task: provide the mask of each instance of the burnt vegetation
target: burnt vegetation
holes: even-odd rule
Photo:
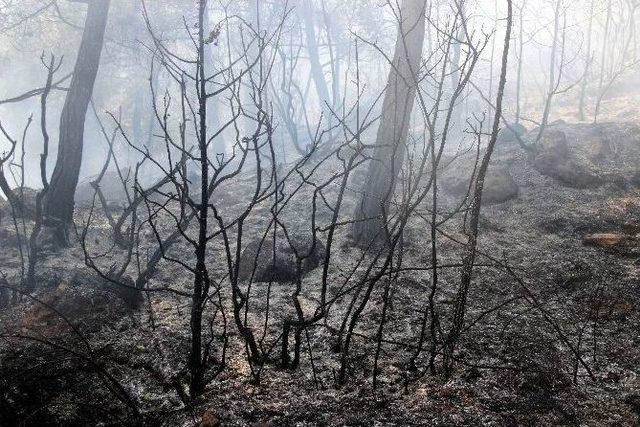
[[[636,0],[532,0],[244,1],[0,0],[0,72],[4,80],[0,99],[0,425],[506,425],[636,425],[640,418],[640,287],[637,276],[640,265],[640,112]]]

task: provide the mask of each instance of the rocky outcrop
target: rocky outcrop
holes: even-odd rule
[[[580,161],[573,156],[571,154],[566,134],[561,131],[549,131],[534,148],[533,159],[533,164],[535,168],[539,173],[553,178],[567,186],[577,188],[593,188],[603,184],[602,174],[592,165]]]
[[[489,172],[486,177],[483,192],[483,202],[490,205],[503,203],[510,200],[518,197],[520,189],[509,172],[506,168],[501,168]]]
[[[44,303],[33,304],[26,308],[19,327],[28,328],[43,336],[50,337],[57,336],[71,332],[69,322],[75,324],[84,333],[96,332],[106,326],[112,326],[138,306],[142,298],[140,293],[127,287],[122,287],[101,279],[91,272],[84,269],[77,269],[68,277],[63,278],[53,275],[49,277],[37,277],[38,283],[38,299]],[[125,280],[129,286],[134,284]]]
[[[10,207],[7,200],[1,196],[0,197],[0,224],[2,221],[3,216],[7,216],[10,211]]]
[[[554,178],[565,186],[582,189],[598,187],[605,184],[615,184],[627,187],[640,185],[640,165],[637,161],[640,156],[640,127],[632,124],[618,123],[592,124],[568,124],[561,122],[549,127],[539,142],[532,147],[531,161],[535,169],[542,174]]]
[[[107,202],[125,202],[127,198],[120,176],[116,171],[107,171],[100,181],[99,186]],[[94,198],[95,190],[92,184],[97,178],[97,175],[84,180],[78,185],[75,196],[76,203],[84,204],[91,203]],[[122,176],[129,188],[130,194],[133,195],[133,176],[128,169],[122,170]],[[100,202],[96,198],[96,203]]]
[[[277,237],[274,251],[273,237],[271,236],[264,240],[258,239],[251,241],[242,253],[240,261],[239,274],[240,280],[249,280],[253,277],[254,282],[293,282],[305,275],[322,264],[325,254],[325,247],[321,242],[312,238],[311,233],[300,233],[290,234],[290,243],[284,235],[280,233]],[[300,263],[300,270],[298,270],[298,259]]]
[[[21,201],[25,209],[24,215],[29,218],[33,217],[36,209],[36,198],[39,191],[28,187],[20,187],[13,189],[13,192],[17,199],[17,200]],[[0,198],[0,216],[7,217],[13,215],[14,211],[8,201],[1,197]],[[15,210],[15,214],[19,217],[24,213],[19,210]]]
[[[523,125],[518,123],[506,125],[500,130],[497,139],[498,144],[503,143],[510,143],[517,142],[519,137],[520,138],[527,134],[527,129]]]
[[[512,176],[507,168],[499,167],[490,167],[485,178],[483,193],[483,203],[489,205],[500,204],[518,197],[519,193],[519,188]],[[446,192],[456,197],[462,197],[466,195],[469,190],[470,186],[469,178],[465,179],[463,177],[455,176],[444,180],[443,186]]]

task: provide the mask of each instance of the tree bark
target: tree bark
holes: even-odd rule
[[[108,14],[110,4],[110,0],[90,0],[88,4],[88,9],[82,39],[77,57],[73,75],[61,115],[59,141],[57,158],[45,204],[45,215],[56,224],[67,226],[73,221],[74,197],[81,166],[86,112],[91,98],[100,60]]]
[[[389,206],[389,202],[395,187],[397,175],[402,166],[411,113],[414,103],[417,89],[418,71],[422,54],[425,32],[425,19],[426,0],[404,0],[400,12],[399,31],[393,60],[386,87],[382,113],[376,139],[376,146],[368,170],[361,201],[356,209],[352,233],[353,242],[360,246],[366,246],[381,239],[386,239],[385,218]]]

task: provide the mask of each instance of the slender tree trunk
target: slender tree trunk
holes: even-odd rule
[[[311,75],[321,105],[321,109],[324,115],[324,119],[327,123],[331,123],[331,113],[325,104],[333,105],[332,97],[324,75],[324,70],[320,61],[320,54],[312,9],[311,0],[301,0],[300,5],[304,25],[305,42],[309,56]]]
[[[517,81],[516,104],[516,124],[519,124],[521,120],[522,102],[522,76],[524,48],[524,10],[526,2],[527,1],[523,1],[520,7],[519,12],[519,33],[518,37],[519,53],[517,68]]]
[[[256,33],[246,40],[247,46],[242,47],[246,49],[245,62],[245,67],[249,68],[250,64],[254,63],[260,54],[261,44],[260,35],[262,31],[262,4],[261,0],[251,0],[247,2],[245,11],[247,18],[248,24]],[[253,104],[252,95],[253,90],[250,80],[253,78],[259,79],[259,76],[251,77],[247,76],[244,80],[242,90],[240,96],[240,104],[247,114],[243,114],[240,120],[241,128],[245,135],[251,135],[255,132],[256,126],[255,120],[251,117],[257,117],[257,110]],[[227,39],[227,50],[231,52],[231,42]],[[231,61],[231,56],[227,60]]]
[[[494,68],[496,45],[496,36],[492,37],[491,48],[490,62],[489,79],[489,99],[493,99],[493,91],[494,87],[493,82]],[[494,0],[494,15],[495,25],[498,26],[498,0]],[[491,117],[493,110],[493,106],[489,102],[488,109],[488,116]]]
[[[453,53],[450,64],[451,84],[451,94],[453,94],[459,86],[460,72],[461,42],[466,37],[464,24],[466,21],[465,4],[465,0],[460,0],[458,13],[460,21],[456,36],[459,41],[454,41],[452,48],[452,53]],[[463,124],[461,118],[461,105],[453,105],[454,111],[452,118],[453,129],[457,129],[462,128]]]
[[[478,171],[471,205],[469,209],[469,229],[460,281],[454,307],[454,315],[453,324],[448,334],[444,350],[444,365],[447,373],[451,371],[454,351],[464,325],[466,310],[468,291],[472,281],[478,238],[480,217],[485,179],[497,140],[502,113],[502,107],[507,76],[508,58],[513,19],[512,6],[512,0],[507,0],[508,7],[507,18],[507,27],[502,55],[501,70],[496,101],[495,114],[490,139]]]
[[[341,79],[343,54],[342,51],[342,39],[340,35],[343,33],[326,9],[325,0],[322,0],[322,4],[323,14],[327,36],[327,43],[329,47],[331,68],[332,77],[331,86],[332,105],[336,106],[340,101]]]
[[[57,224],[67,226],[73,221],[74,197],[81,166],[86,112],[91,98],[96,77],[98,70],[110,4],[110,0],[90,0],[88,4],[88,9],[82,38],[72,78],[60,119],[60,133],[57,158],[45,204],[45,214]]]
[[[581,85],[579,105],[579,117],[580,121],[584,121],[586,119],[585,110],[585,102],[587,85],[589,78],[590,69],[592,56],[591,55],[592,34],[594,13],[595,0],[591,0],[590,7],[588,28],[587,31],[587,37],[585,57],[585,64],[584,75],[582,79]]]
[[[598,99],[596,103],[594,117],[593,122],[596,123],[597,121],[600,109],[602,97],[601,94],[603,90],[606,67],[608,37],[611,20],[612,10],[612,1],[608,0],[607,11],[605,24],[602,48],[601,59],[601,65],[599,82],[598,89]]]
[[[207,0],[199,0],[198,54],[198,69],[196,82],[198,89],[199,108],[198,113],[199,150],[200,182],[201,199],[198,208],[198,242],[195,249],[196,263],[190,320],[191,336],[191,348],[189,360],[191,374],[190,385],[190,397],[193,399],[204,391],[205,383],[204,379],[206,367],[205,362],[202,358],[202,325],[203,309],[209,286],[209,277],[206,262],[208,241],[207,236],[208,225],[209,197],[208,189],[209,181],[208,145],[207,138],[207,105],[206,76],[206,51],[204,41],[204,18],[206,11]]]
[[[549,67],[549,77],[548,92],[546,97],[543,111],[543,115],[539,129],[538,135],[536,140],[539,141],[544,133],[550,115],[552,103],[556,90],[556,69],[557,53],[559,41],[559,31],[561,15],[560,12],[562,0],[557,0],[555,8],[554,27],[552,46]]]
[[[156,101],[152,97],[149,100],[150,105],[147,111],[146,121],[147,125],[147,130],[146,145],[153,151],[155,143],[154,139],[154,135],[157,123],[155,114],[154,109],[152,103]],[[160,67],[155,67],[152,71],[152,75],[150,77],[150,83],[153,88],[157,88],[159,86],[161,69]]]
[[[390,198],[394,190],[398,173],[402,166],[411,113],[414,104],[417,88],[417,77],[425,36],[425,16],[426,0],[403,0],[400,12],[400,24],[393,62],[389,75],[384,98],[381,117],[376,139],[376,147],[368,171],[362,198],[356,210],[352,233],[355,244],[366,247],[374,240],[386,238],[384,218],[388,210]]]

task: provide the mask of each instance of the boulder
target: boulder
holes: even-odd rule
[[[7,248],[17,248],[20,243],[24,243],[24,239],[21,240],[12,228],[2,227],[4,228],[0,228],[0,247]],[[4,218],[3,221],[7,221]]]
[[[521,124],[517,123],[513,123],[505,126],[500,131],[497,138],[497,143],[507,143],[518,142],[518,137],[522,137],[527,134],[527,129]]]
[[[532,151],[532,164],[541,174],[552,177],[565,186],[582,189],[598,187],[605,184],[613,184],[624,187],[636,186],[640,185],[640,166],[637,161],[640,156],[640,126],[628,123],[570,124],[563,122],[554,122],[549,127],[539,142],[534,145]]]
[[[21,322],[15,327],[22,328],[27,328],[47,337],[61,336],[70,332],[70,326],[67,321],[71,322],[84,333],[95,332],[106,326],[113,326],[121,319],[131,313],[134,307],[126,300],[119,287],[101,279],[91,272],[81,269],[77,269],[67,278],[56,277],[50,278],[38,278],[39,299],[46,304],[33,304],[25,310]]]
[[[17,199],[21,201],[26,209],[26,217],[32,220],[35,216],[37,196],[41,190],[37,190],[29,187],[18,187],[13,189],[13,192]],[[0,196],[0,216],[5,217],[10,217],[14,212],[9,201]],[[21,212],[15,210],[15,214],[19,217],[23,214]]]
[[[123,202],[127,200],[126,194],[120,177],[117,171],[107,171],[100,181],[99,186],[107,202]],[[93,202],[95,190],[92,184],[98,177],[97,175],[83,180],[78,185],[75,196],[76,203],[85,204]],[[134,195],[133,187],[134,175],[129,169],[124,169],[121,174],[125,180],[131,195]],[[96,203],[100,202],[96,198]]]
[[[490,205],[503,203],[515,198],[519,195],[519,188],[511,175],[507,169],[503,168],[499,169],[494,169],[487,173],[483,189],[483,202]]]
[[[546,133],[539,143],[534,147],[533,154],[533,166],[541,174],[555,179],[567,186],[577,188],[594,188],[600,186],[603,182],[601,175],[594,166],[582,162],[571,156],[566,134],[561,131],[551,131]]]
[[[590,235],[596,233],[600,233],[604,230],[615,230],[617,234],[635,235],[640,233],[640,198],[626,192],[619,197],[609,197],[605,203],[598,199],[590,202],[563,199],[555,201],[562,207],[556,205],[550,209],[546,209],[537,224],[545,232],[570,237]]]
[[[593,277],[593,268],[587,263],[582,261],[572,262],[567,262],[559,261],[557,269],[554,273],[553,280],[559,287],[568,291],[573,291],[579,289]]]
[[[507,168],[494,167],[490,167],[485,178],[483,190],[483,203],[490,205],[500,204],[513,199],[519,195],[519,188]],[[443,186],[446,192],[456,197],[461,197],[465,195],[469,189],[469,178],[457,177],[453,177],[444,181]]]
[[[293,282],[323,264],[326,248],[317,238],[314,243],[311,233],[290,233],[290,243],[283,233],[279,233],[276,240],[274,256],[273,239],[272,235],[263,240],[257,239],[250,242],[242,253],[240,261],[239,276],[240,280],[249,280],[253,276],[253,282]],[[297,265],[297,259],[301,260],[300,272],[298,274]]]
[[[34,214],[36,209],[36,199],[39,191],[28,187],[19,187],[12,190],[19,201],[20,199],[26,208],[27,216],[30,216]],[[11,215],[13,211],[12,210],[9,201],[0,204],[3,215]],[[20,216],[21,212],[16,212],[17,215]]]
[[[7,200],[2,196],[0,194],[0,225],[2,222],[2,218],[6,216],[7,216],[10,211],[10,207]]]

